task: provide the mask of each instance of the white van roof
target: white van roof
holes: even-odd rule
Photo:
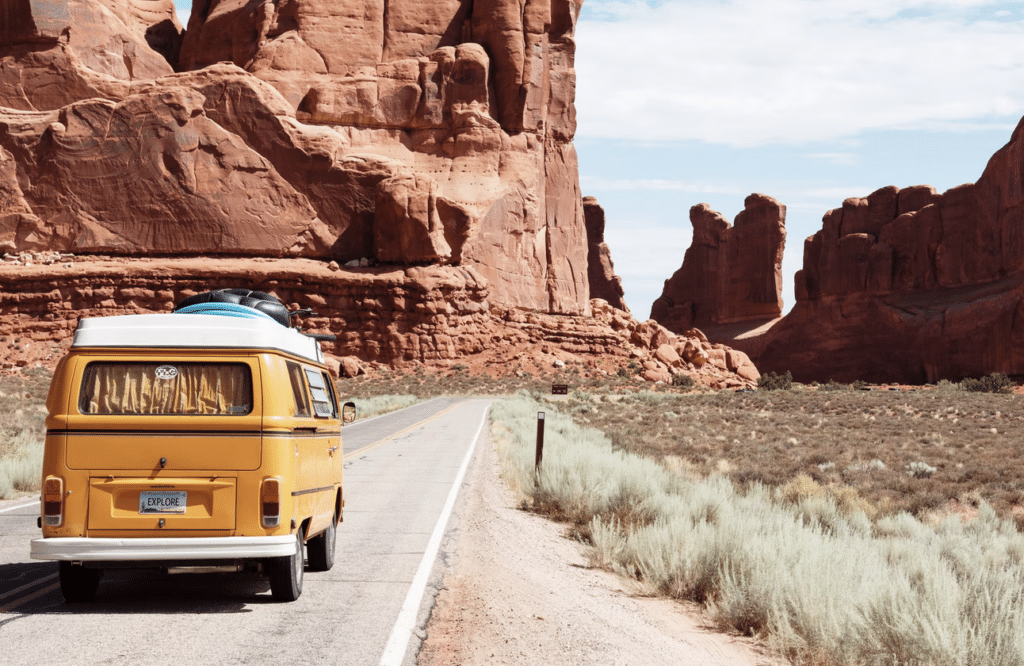
[[[325,361],[318,341],[292,328],[287,328],[268,318],[246,318],[208,314],[190,314],[170,313],[129,315],[81,319],[75,333],[71,348],[110,347],[134,348],[209,349],[237,348],[279,350],[320,363]]]

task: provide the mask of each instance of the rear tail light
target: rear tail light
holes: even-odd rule
[[[44,480],[43,489],[43,521],[46,526],[57,526],[62,525],[64,504],[63,479],[56,477],[48,477]]]
[[[261,491],[261,505],[262,525],[265,527],[277,527],[280,523],[280,484],[279,479],[269,478],[263,480]]]

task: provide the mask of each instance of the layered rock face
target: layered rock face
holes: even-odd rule
[[[722,324],[749,323],[751,327],[781,316],[783,306],[781,265],[786,235],[785,224],[786,208],[776,200],[763,194],[753,194],[746,198],[744,210],[738,214],[733,225],[706,204],[695,205],[689,212],[694,234],[681,267],[665,284],[662,295],[653,303],[651,317],[672,331],[681,332],[696,326],[715,339],[714,330]]]
[[[358,373],[358,360],[394,366],[424,363],[441,365],[473,355],[504,373],[519,365],[540,372],[569,363],[610,366],[611,373],[632,358],[648,381],[670,381],[675,374],[689,374],[701,384],[718,388],[751,387],[759,375],[745,354],[711,343],[696,330],[678,337],[652,321],[639,322],[600,299],[593,300],[594,317],[557,315],[496,307],[488,303],[488,285],[472,267],[438,266],[402,268],[371,267],[342,271],[335,265],[304,259],[256,259],[244,262],[226,258],[116,258],[84,257],[50,251],[9,256],[0,262],[0,334],[0,372],[39,365],[53,367],[71,344],[73,331],[81,318],[144,313],[170,313],[175,303],[200,291],[242,285],[276,294],[291,311],[310,308],[317,314],[301,321],[304,331],[336,334],[337,341],[321,343],[326,353],[343,360],[349,374]]]
[[[628,313],[629,309],[625,302],[621,278],[614,273],[614,267],[610,254],[610,249],[604,239],[605,223],[605,213],[595,197],[583,197],[583,204],[588,244],[588,276],[590,293],[592,298],[605,300],[611,307]]]
[[[352,3],[303,0],[241,4],[224,0],[208,0],[195,6],[181,52],[180,68],[195,69],[227,60],[273,86],[285,99],[299,121],[336,127],[345,144],[333,152],[360,161],[340,169],[344,190],[361,189],[363,200],[344,207],[317,206],[318,213],[339,236],[333,255],[342,260],[369,257],[396,263],[457,263],[474,266],[490,283],[496,303],[576,314],[587,310],[586,249],[575,152],[571,142],[575,131],[573,31],[580,4],[574,0],[439,0],[362,0]],[[317,195],[326,199],[346,196],[325,185]]]
[[[82,253],[307,257],[342,262],[364,259],[383,264],[469,266],[487,282],[492,304],[574,314],[588,312],[587,250],[574,147],[573,29],[580,4],[572,0],[463,2],[414,0],[323,2],[311,0],[253,3],[196,1],[173,75],[179,35],[171,0],[0,0],[0,171],[0,247],[9,253],[45,249]]]
[[[823,229],[805,241],[803,270],[797,273],[795,308],[766,335],[765,347],[755,358],[762,370],[792,370],[796,379],[922,382],[998,373],[1024,374],[1024,192],[1019,185],[1024,177],[1024,122],[1006,145],[995,154],[976,184],[963,185],[939,194],[931,187],[883,188],[864,198],[849,199],[823,217]]]

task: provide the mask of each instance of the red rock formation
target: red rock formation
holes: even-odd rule
[[[583,215],[572,137],[575,129],[572,31],[580,5],[574,0],[537,1],[442,1],[237,3],[215,0],[196,2],[178,64],[189,71],[175,75],[157,50],[173,59],[177,35],[171,0],[0,0],[0,146],[14,159],[17,173],[0,213],[0,239],[12,252],[42,248],[110,253],[225,254],[319,257],[341,261],[368,258],[387,264],[451,263],[474,267],[488,283],[493,304],[583,314],[589,307]]]
[[[865,198],[849,199],[823,217],[823,229],[805,241],[803,270],[796,274],[796,307],[759,342],[764,349],[753,355],[761,369],[777,371],[792,370],[795,379],[893,381],[916,383],[997,373],[1024,374],[1024,192],[1018,184],[1024,179],[1024,121],[1007,144],[992,157],[977,183],[959,186],[939,195],[931,187],[883,188]]]
[[[355,160],[376,176],[343,177],[345,191],[357,191],[358,202],[347,210],[315,205],[319,214],[339,235],[358,242],[337,244],[339,260],[372,256],[382,261],[451,262],[474,266],[490,283],[496,303],[568,313],[585,312],[589,299],[584,267],[586,250],[575,152],[571,142],[575,130],[572,34],[580,6],[576,0],[478,1],[375,0],[357,4],[310,0],[242,5],[221,0],[208,0],[195,6],[179,60],[181,69],[195,69],[228,60],[279,90],[299,121],[332,126],[340,140],[333,154]],[[260,151],[284,173],[291,168],[269,153]],[[321,188],[321,197],[336,198],[330,183]]]
[[[359,372],[359,361],[398,365],[443,362],[481,355],[504,374],[524,359],[537,368],[551,368],[554,361],[583,357],[620,367],[633,358],[644,364],[648,381],[670,381],[675,374],[689,374],[701,384],[718,388],[750,387],[758,374],[745,355],[710,343],[697,330],[678,337],[651,321],[640,323],[601,300],[593,301],[594,317],[554,315],[489,305],[487,284],[471,267],[365,268],[345,271],[324,262],[300,259],[256,259],[243,262],[227,258],[109,258],[42,252],[6,256],[0,263],[0,333],[7,344],[0,346],[0,373],[41,364],[52,368],[71,344],[72,334],[80,318],[155,312],[169,313],[175,302],[204,290],[243,285],[276,294],[290,309],[311,308],[319,314],[303,320],[304,330],[336,334],[337,341],[322,344],[349,376]]]
[[[703,204],[692,207],[690,213],[693,235],[690,248],[686,251],[682,267],[666,283],[661,297],[653,303],[651,317],[672,331],[681,332],[697,325],[715,339],[714,330],[724,324],[755,326],[780,316],[783,308],[781,266],[785,240],[785,206],[765,195],[751,194],[745,201],[745,209],[737,215],[734,226],[730,226],[723,216]]]
[[[604,238],[605,222],[605,213],[595,197],[583,197],[584,214],[589,248],[588,257],[588,276],[591,297],[602,299],[615,308],[629,313],[629,309],[625,302],[621,278],[614,273],[614,267],[610,254],[610,250]]]
[[[0,107],[25,110],[54,110],[76,101],[96,97],[119,100],[129,93],[132,81],[151,79],[173,73],[167,57],[176,54],[181,30],[171,0],[50,0],[43,2],[29,0],[0,0]]]

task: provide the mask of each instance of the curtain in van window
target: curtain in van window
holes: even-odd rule
[[[214,363],[147,363],[93,362],[88,365],[83,377],[79,411],[88,414],[147,414],[216,415],[243,415],[252,412],[252,384],[249,366],[244,364]]]

